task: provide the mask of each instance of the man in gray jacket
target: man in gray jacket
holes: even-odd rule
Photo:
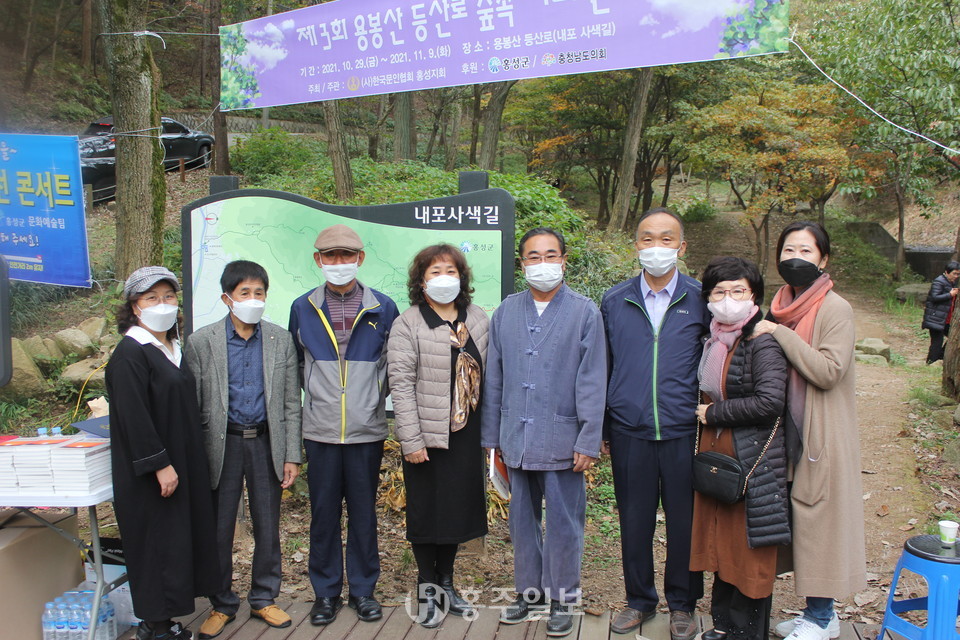
[[[202,640],[218,636],[226,624],[234,620],[241,602],[232,588],[232,554],[237,512],[246,478],[255,545],[249,595],[251,614],[278,628],[290,627],[291,618],[275,604],[281,581],[281,555],[279,527],[281,489],[291,486],[298,475],[301,458],[301,410],[297,354],[289,331],[261,319],[268,288],[268,275],[261,265],[241,259],[227,264],[221,277],[222,301],[230,311],[223,321],[215,322],[196,331],[187,341],[183,352],[189,367],[195,376],[217,518],[217,538],[221,575],[219,592],[210,597],[212,611],[198,631]]]
[[[516,601],[502,612],[500,621],[509,625],[527,620],[534,609],[550,604],[547,636],[565,636],[572,630],[572,605],[579,601],[586,501],[583,471],[592,467],[599,454],[604,413],[607,371],[605,338],[601,315],[595,303],[563,284],[567,248],[561,234],[553,229],[539,228],[526,232],[518,247],[529,290],[508,296],[492,315],[482,410],[482,445],[489,449],[499,449],[508,468],[511,491],[509,523],[514,550]],[[545,527],[541,526],[543,500],[547,503]]]
[[[311,503],[311,535],[309,574],[316,598],[309,617],[312,625],[332,624],[342,604],[344,561],[341,527],[342,504],[346,501],[349,521],[346,549],[346,571],[349,588],[348,604],[362,621],[371,622],[382,618],[382,608],[373,595],[380,572],[377,536],[376,498],[384,441],[388,435],[385,410],[386,385],[386,345],[392,324],[399,312],[390,297],[359,282],[357,272],[364,260],[363,242],[354,230],[339,223],[322,230],[315,241],[314,261],[327,282],[298,297],[292,304],[289,325],[301,362],[304,393],[303,438],[309,467],[307,477]]]

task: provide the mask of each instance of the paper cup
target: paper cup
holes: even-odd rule
[[[940,539],[943,544],[951,545],[956,543],[957,539],[958,529],[960,526],[957,522],[944,520],[939,522]]]

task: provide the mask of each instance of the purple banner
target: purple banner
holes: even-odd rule
[[[223,110],[254,108],[518,79],[693,62],[786,51],[789,34],[787,0],[339,0],[220,28]]]

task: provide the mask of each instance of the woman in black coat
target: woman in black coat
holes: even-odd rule
[[[193,613],[195,597],[216,593],[219,573],[213,505],[194,379],[182,360],[178,337],[178,282],[173,273],[162,267],[145,267],[133,272],[124,285],[125,302],[117,311],[118,329],[123,336],[106,366],[106,384],[111,407],[110,423],[115,512],[121,535],[135,615],[143,620],[137,632],[137,640],[191,640],[191,632],[171,619]]]
[[[696,412],[700,427],[698,452],[711,451],[735,457],[750,474],[745,500],[730,505],[698,492],[695,496],[690,570],[715,572],[711,609],[714,627],[701,635],[704,640],[732,639],[765,640],[768,635],[777,552],[776,546],[790,542],[786,473],[787,465],[783,432],[777,425],[785,405],[787,362],[778,342],[769,335],[751,336],[754,328],[763,315],[757,305],[763,301],[763,280],[755,264],[740,257],[715,258],[704,271],[702,293],[713,316],[710,338],[705,345],[699,372],[702,397]]]
[[[926,301],[922,324],[922,328],[928,329],[930,333],[930,344],[926,360],[928,365],[942,359],[944,354],[944,337],[948,329],[946,325],[947,318],[958,291],[956,284],[960,275],[960,263],[951,260],[946,266],[943,274],[935,278],[932,283]]]

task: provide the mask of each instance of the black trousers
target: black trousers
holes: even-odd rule
[[[711,611],[715,629],[726,632],[728,638],[740,640],[768,640],[772,602],[772,595],[759,599],[753,599],[744,595],[733,585],[725,582],[715,575],[712,597]]]
[[[927,364],[932,364],[932,363],[943,359],[944,353],[944,341],[945,333],[941,330],[929,329],[930,337],[930,344],[926,360]]]
[[[689,571],[693,509],[692,461],[696,435],[661,441],[639,439],[613,430],[611,434],[611,458],[616,497],[620,518],[623,568],[628,606],[640,611],[650,611],[657,607],[659,599],[655,585],[653,546],[658,508],[662,503],[666,524],[667,554],[664,575],[665,597],[670,610],[692,612],[703,593],[702,573]]]
[[[440,575],[452,576],[454,572],[454,566],[459,544],[412,543],[412,550],[418,566],[418,577],[420,582],[437,584]]]
[[[346,572],[350,596],[372,596],[380,573],[377,531],[376,496],[384,443],[380,441],[354,444],[330,444],[304,440],[308,463],[307,476],[311,505],[311,540],[309,560],[309,575],[316,597],[333,597],[341,595],[344,579],[341,520],[343,503],[347,505]]]

